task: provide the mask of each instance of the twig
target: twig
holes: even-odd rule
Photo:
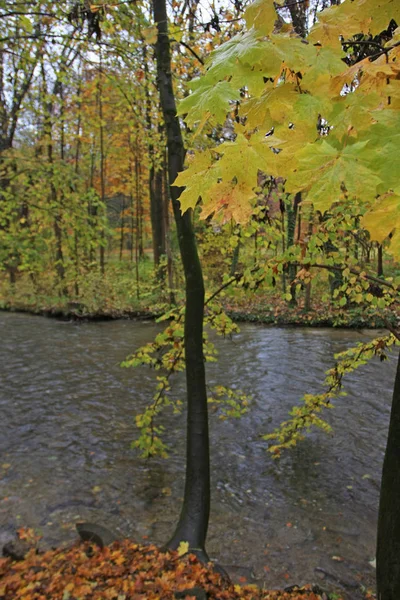
[[[189,45],[182,41],[179,41],[178,43],[183,46],[190,51],[195,58],[203,65],[205,64],[202,58],[198,56],[198,55]]]

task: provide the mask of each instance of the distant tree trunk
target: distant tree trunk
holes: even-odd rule
[[[308,281],[305,285],[305,291],[304,310],[305,312],[309,312],[311,309],[311,292],[312,286],[311,281]]]
[[[240,249],[241,245],[240,228],[239,231],[237,242],[233,253],[231,265],[230,270],[230,277],[232,277],[236,272],[238,265],[239,261]],[[255,243],[256,245],[257,238],[256,236],[255,239]],[[256,249],[255,247],[255,251],[256,253]],[[256,261],[256,256],[255,259]]]
[[[102,81],[103,70],[102,67],[102,56],[100,51],[99,77],[98,82],[98,96],[99,118],[100,125],[99,129],[100,135],[100,183],[102,207],[104,207],[105,199],[105,153],[104,136],[103,113]],[[100,269],[103,276],[105,272],[105,233],[103,227],[100,234],[101,241],[100,250]]]
[[[306,3],[302,0],[286,0],[285,5],[289,10],[294,28],[297,34],[304,38],[306,37],[308,28],[307,27],[307,14]]]
[[[295,234],[298,212],[299,206],[301,202],[301,192],[298,192],[295,196],[292,203],[287,203],[287,248],[295,244]],[[297,270],[297,266],[290,264],[288,268],[288,274],[290,285],[291,300],[288,302],[292,306],[296,306],[296,285],[295,281]]]
[[[155,268],[157,268],[160,262],[161,256],[166,254],[165,239],[166,233],[163,226],[164,207],[163,196],[163,170],[154,159],[154,145],[152,141],[152,106],[149,88],[150,77],[147,56],[147,48],[143,39],[143,57],[145,78],[146,116],[146,125],[149,138],[148,152],[150,161],[149,178],[150,206],[150,213],[152,232],[153,256]],[[162,128],[159,124],[157,133],[162,134]]]
[[[49,100],[46,96],[48,92],[47,87],[46,75],[44,63],[42,57],[41,62],[41,67],[42,83],[46,94],[44,98],[44,112],[45,116],[44,123],[44,134],[47,139],[47,157],[50,168],[50,188],[51,206],[54,211],[53,225],[53,229],[55,240],[55,267],[57,275],[57,281],[60,286],[62,294],[67,295],[67,290],[64,284],[65,276],[63,249],[62,222],[62,214],[56,187],[54,181],[54,177],[55,173],[54,168],[53,143],[53,113],[54,109],[53,100],[51,96]],[[59,95],[62,88],[61,80],[57,79],[54,84],[53,89],[53,96]]]
[[[131,192],[130,197],[130,260],[131,264],[133,262],[134,248],[134,208],[133,195]]]
[[[138,256],[141,260],[144,256],[143,231],[143,207],[141,198],[141,194],[140,175],[141,173],[138,155],[139,150],[138,143],[136,144],[135,165],[135,178],[136,200],[136,237],[138,252]]]
[[[384,273],[383,272],[383,248],[382,244],[379,244],[377,248],[377,276],[379,277],[383,277]]]
[[[124,221],[125,201],[125,197],[123,197],[122,202],[122,207],[120,215],[120,226],[121,230],[120,235],[120,246],[119,255],[119,259],[121,262],[123,257],[124,237]]]
[[[158,266],[162,255],[165,255],[166,251],[165,246],[165,237],[163,223],[164,204],[163,199],[163,170],[152,166],[150,170],[150,209],[152,230],[153,248],[154,263],[157,268]]]
[[[174,534],[167,546],[176,549],[181,541],[187,541],[189,545],[201,558],[206,559],[205,544],[209,518],[210,504],[210,477],[209,454],[208,415],[205,370],[203,352],[204,285],[201,266],[198,255],[192,221],[191,210],[181,214],[179,198],[183,188],[171,187],[170,192],[177,230],[180,252],[184,269],[186,288],[186,306],[184,340],[186,361],[187,415],[187,427],[186,478],[183,504],[179,521]],[[183,170],[185,153],[179,121],[176,115],[176,107],[172,83],[170,45],[168,34],[168,20],[165,0],[153,0],[154,19],[158,29],[158,37],[156,46],[157,78],[167,137],[169,182],[173,182],[179,172]]]
[[[172,305],[176,304],[175,294],[174,294],[173,261],[171,242],[170,220],[169,209],[170,204],[167,166],[166,151],[164,156],[162,174],[162,186],[163,208],[163,226],[165,243],[165,247],[167,258],[167,272],[169,296],[169,301]]]
[[[305,285],[305,290],[304,311],[308,313],[311,309],[311,296],[312,284],[310,279]],[[307,234],[309,239],[313,233],[314,217],[314,212],[312,207],[309,215],[308,228]]]
[[[388,436],[383,466],[379,507],[376,562],[377,570],[377,600],[399,600],[400,596],[400,465],[400,353],[399,355],[394,387]]]
[[[281,217],[281,233],[282,249],[282,253],[285,253],[286,249],[285,222],[285,206],[284,202],[281,198],[279,201]],[[282,279],[282,290],[285,295],[286,291],[286,275],[285,268],[282,272],[281,281]]]
[[[141,298],[140,297],[140,278],[139,267],[140,253],[139,248],[140,244],[139,227],[140,220],[139,213],[139,200],[137,195],[136,197],[136,216],[135,223],[136,221],[135,236],[135,262],[136,284],[136,291],[137,299]],[[136,184],[136,195],[138,191]]]

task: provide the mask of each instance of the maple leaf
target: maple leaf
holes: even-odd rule
[[[389,23],[393,19],[398,23],[400,19],[400,8],[398,0],[358,0],[355,2],[354,13],[359,14],[359,19],[360,31],[364,33],[371,33],[373,36],[378,34],[387,29]]]
[[[315,58],[311,66],[311,68],[307,69],[302,79],[302,88],[324,97],[325,101],[327,100],[327,92],[331,86],[332,78],[338,75],[344,71],[344,64],[342,58],[345,53],[336,51],[329,47],[317,47]]]
[[[144,40],[147,44],[155,44],[157,41],[157,37],[158,33],[156,25],[153,25],[143,28],[142,32]]]
[[[369,143],[364,141],[346,145],[338,149],[323,139],[322,141],[308,145],[298,153],[298,167],[288,176],[287,187],[295,192],[305,188],[309,193],[309,198],[318,209],[322,211],[328,209],[333,202],[338,201],[341,195],[341,189],[345,186],[349,197],[359,197],[366,199],[375,197],[377,187],[382,181],[369,167],[366,157],[366,148]]]
[[[400,221],[400,195],[393,193],[387,193],[378,198],[375,203],[371,205],[370,209],[362,218],[362,226],[369,231],[372,239],[381,243],[392,234],[388,251],[395,255],[396,259],[400,257],[400,233],[399,229]]]
[[[207,86],[195,91],[179,103],[178,110],[179,115],[186,115],[185,120],[188,126],[191,127],[201,120],[206,112],[209,115],[218,123],[224,123],[229,107],[229,102],[240,99],[240,95],[239,91],[234,89],[231,84],[226,81],[222,81],[215,84],[211,84]]]
[[[202,153],[198,152],[192,157],[186,170],[179,173],[173,184],[178,187],[185,187],[185,189],[181,194],[179,199],[182,212],[195,207],[199,198],[202,197],[204,203],[208,198],[209,188],[216,183],[221,176],[221,173],[219,161],[212,163],[212,156],[210,151],[206,151]]]
[[[343,97],[339,97],[337,101],[331,103],[330,109],[319,114],[325,114],[328,122],[335,133],[336,137],[340,138],[347,134],[355,135],[359,135],[363,130],[367,130],[369,135],[371,125],[377,121],[373,116],[372,111],[381,105],[381,97],[377,94],[371,93],[363,96],[362,101],[360,101],[360,95],[358,89],[356,93],[348,94]]]
[[[376,122],[363,135],[368,138],[369,146],[374,153],[372,159],[372,163],[376,172],[383,182],[378,191],[382,193],[386,192],[391,189],[395,190],[399,185],[399,180],[398,176],[400,169],[400,114],[389,109],[385,110],[376,110],[371,113]]]
[[[274,28],[277,17],[274,0],[257,0],[251,3],[244,13],[244,18],[249,29],[253,26],[263,35],[267,35],[271,34]]]
[[[341,49],[341,39],[348,39],[363,30],[360,19],[361,13],[357,14],[358,6],[358,2],[345,2],[337,6],[333,6],[319,13],[317,24],[313,26],[308,37],[311,42],[333,47],[337,49]],[[370,18],[367,13],[363,13],[362,17],[365,25]]]
[[[257,179],[258,171],[272,172],[275,156],[271,148],[280,146],[283,141],[272,136],[266,137],[261,134],[254,135],[249,141],[243,134],[238,134],[234,142],[226,142],[219,150],[224,152],[222,157],[218,162],[220,170],[220,175],[224,181],[230,181],[235,177],[252,188],[257,185]]]
[[[253,67],[257,66],[260,67],[260,54],[265,51],[265,43],[259,39],[254,29],[252,29],[244,34],[239,34],[235,36],[216,50],[212,52],[206,63],[207,67],[207,72],[203,80],[206,85],[210,83],[222,80],[229,77],[233,74],[239,60],[240,61]]]
[[[254,186],[249,185],[245,182],[236,183],[232,181],[218,183],[212,187],[209,192],[210,200],[206,205],[202,207],[201,218],[205,219],[211,215],[218,216],[222,216],[222,222],[226,222],[232,219],[236,222],[243,223],[248,221],[253,211],[253,206],[251,202],[255,197]]]
[[[183,541],[181,541],[178,547],[177,552],[178,556],[180,557],[188,553],[189,549],[189,542]]]

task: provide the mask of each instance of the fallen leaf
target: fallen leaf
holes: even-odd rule
[[[189,549],[189,542],[181,541],[177,550],[179,558],[180,557],[188,553]]]

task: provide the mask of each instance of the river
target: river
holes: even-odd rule
[[[327,416],[335,435],[315,432],[282,459],[274,462],[266,451],[267,445],[259,436],[272,430],[304,393],[320,390],[325,371],[333,364],[332,354],[372,336],[373,332],[329,329],[277,328],[245,324],[234,340],[218,340],[220,362],[206,366],[210,384],[229,384],[254,395],[250,411],[240,420],[221,421],[211,414],[212,476],[212,507],[207,549],[211,557],[216,558],[233,574],[274,588],[314,581],[324,587],[344,589],[346,598],[359,598],[359,586],[373,587],[377,512],[380,479],[395,371],[394,357],[384,363],[372,362],[348,378],[347,396],[339,399]],[[155,374],[147,368],[123,369],[118,364],[140,345],[151,340],[159,326],[153,323],[128,321],[74,323],[4,312],[0,314],[0,413],[0,546],[6,542],[20,526],[32,527],[42,535],[44,545],[51,546],[76,538],[75,523],[83,519],[101,523],[139,541],[165,542],[173,531],[180,509],[184,477],[184,416],[165,415],[163,419],[171,451],[169,459],[140,459],[130,445],[136,434],[134,419],[152,393]],[[184,378],[178,375],[174,392],[184,398]]]

